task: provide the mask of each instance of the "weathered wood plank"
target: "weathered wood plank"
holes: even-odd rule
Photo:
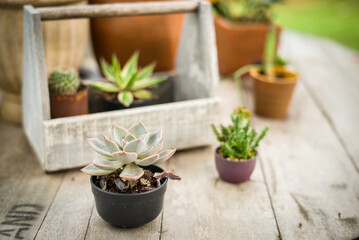
[[[0,239],[29,239],[34,239],[38,230],[61,183],[64,174],[60,173],[49,175],[44,174],[28,144],[21,128],[2,121],[0,121],[0,163],[2,170],[0,174]]]
[[[93,209],[92,215],[85,239],[93,240],[104,239],[125,239],[123,240],[131,239],[135,239],[133,240],[139,239],[156,240],[160,239],[161,223],[161,218],[162,213],[153,221],[143,226],[136,228],[127,228],[127,229],[115,227],[105,222],[98,214],[95,207]]]
[[[283,56],[296,66],[301,76],[301,80],[315,101],[320,107],[336,134],[340,139],[356,167],[359,172],[359,134],[354,134],[359,132],[359,109],[358,105],[359,101],[359,68],[358,53],[328,40],[307,35],[303,35],[293,32],[285,31],[282,38],[280,50]]]
[[[89,176],[82,173],[78,170],[74,170],[66,173],[65,177],[53,202],[38,232],[36,239],[60,239],[58,240],[67,239],[84,239],[86,232],[88,223],[91,216],[94,201],[89,182]]]
[[[50,119],[50,114],[49,95],[48,91],[44,53],[42,42],[41,22],[40,17],[32,6],[24,6],[24,40],[23,47],[24,51],[23,64],[23,82],[22,101],[24,130],[40,162],[44,163],[45,160],[44,133],[42,121]]]
[[[256,128],[260,129],[267,125],[271,128],[262,143],[260,151],[260,159],[262,163],[280,232],[283,239],[352,239],[359,236],[359,176],[327,120],[306,90],[300,81],[295,91],[293,99],[287,119],[277,120],[254,116],[254,121]],[[246,89],[245,103],[253,107],[251,89]]]
[[[177,1],[173,2],[155,2],[131,3],[109,4],[103,4],[83,6],[54,7],[38,8],[37,9],[39,12],[42,20],[53,20],[75,18],[93,18],[108,17],[131,16],[148,15],[159,14],[180,13],[191,12],[196,10],[198,6],[198,2],[194,1]]]
[[[214,148],[207,147],[190,151],[178,152],[173,158],[169,160],[167,169],[173,170],[177,174],[183,178],[180,182],[170,182],[168,188],[165,199],[164,214],[163,218],[161,239],[276,239],[278,233],[267,191],[259,163],[252,176],[250,181],[242,184],[231,184],[220,180],[215,168],[214,157]],[[238,96],[235,85],[233,81],[221,82],[221,96],[224,97],[226,104],[221,115],[228,121],[229,115],[238,103]]]
[[[91,162],[96,155],[95,151],[89,151],[89,147],[85,137],[101,137],[103,133],[107,133],[109,127],[114,123],[128,128],[135,122],[142,120],[146,125],[150,131],[161,129],[166,137],[166,147],[186,148],[206,145],[212,143],[214,139],[209,128],[209,123],[218,121],[220,117],[219,113],[220,107],[220,98],[209,98],[189,101],[185,101],[131,109],[63,118],[55,119],[44,122],[46,140],[45,144],[46,148],[46,171],[53,171],[77,167],[85,165]]]
[[[174,97],[176,101],[190,100],[193,99],[214,97],[218,89],[219,77],[216,46],[215,35],[211,5],[207,2],[199,2],[198,12],[186,14],[186,15],[177,53],[176,70],[176,74],[174,82]]]

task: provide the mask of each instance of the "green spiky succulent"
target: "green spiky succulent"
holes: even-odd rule
[[[223,157],[227,158],[231,160],[246,160],[252,158],[256,155],[256,149],[268,130],[270,129],[266,126],[259,135],[255,129],[250,129],[250,111],[245,108],[238,107],[240,108],[235,109],[231,117],[233,125],[225,126],[220,124],[220,129],[218,129],[212,124],[212,129],[217,139],[220,143],[220,151]]]
[[[50,75],[48,79],[49,92],[53,94],[66,95],[71,95],[76,93],[80,85],[80,79],[79,79],[77,71],[73,69],[55,69]]]
[[[122,69],[120,64],[116,56],[112,56],[112,64],[111,66],[104,60],[101,61],[101,68],[103,73],[108,81],[106,82],[96,81],[89,84],[93,87],[105,92],[114,94],[120,103],[127,107],[131,105],[134,99],[143,100],[152,98],[152,92],[146,88],[156,85],[162,82],[167,79],[160,77],[152,77],[153,69],[154,71],[155,64],[153,63],[141,69],[138,66],[138,61],[139,53],[135,52],[127,62]]]
[[[124,180],[131,181],[137,181],[144,173],[143,169],[139,166],[146,166],[163,162],[169,159],[175,153],[176,149],[161,150],[163,146],[163,140],[162,131],[150,133],[142,122],[139,122],[127,130],[124,128],[113,124],[107,136],[103,135],[103,139],[90,138],[88,141],[91,147],[102,156],[102,159],[95,159],[92,163],[80,170],[86,174],[98,176],[111,174],[120,168],[124,168],[119,176]]]

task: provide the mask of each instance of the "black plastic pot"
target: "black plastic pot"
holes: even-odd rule
[[[94,195],[97,211],[102,218],[109,223],[115,226],[126,228],[137,227],[150,222],[158,216],[162,210],[164,195],[166,191],[168,179],[165,180],[159,187],[147,192],[131,194],[115,193],[107,192],[96,186],[94,182],[95,176],[92,176],[90,180],[92,191]],[[163,172],[163,169],[155,165],[144,167],[152,172]]]

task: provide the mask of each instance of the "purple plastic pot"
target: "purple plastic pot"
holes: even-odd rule
[[[250,177],[255,167],[256,163],[256,156],[251,159],[242,162],[230,161],[218,154],[218,151],[220,147],[218,147],[215,151],[215,157],[216,167],[219,174],[221,178],[225,181],[233,183],[240,183],[249,180]]]

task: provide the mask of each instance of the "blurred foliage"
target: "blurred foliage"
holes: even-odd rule
[[[284,4],[276,5],[273,11],[274,20],[283,26],[283,27],[304,32],[329,38],[348,46],[358,51],[359,51],[359,0],[286,0]]]
[[[224,17],[232,22],[239,22],[254,23],[271,22],[271,8],[277,3],[282,1],[280,0],[217,0],[212,2],[213,6],[216,13]]]

